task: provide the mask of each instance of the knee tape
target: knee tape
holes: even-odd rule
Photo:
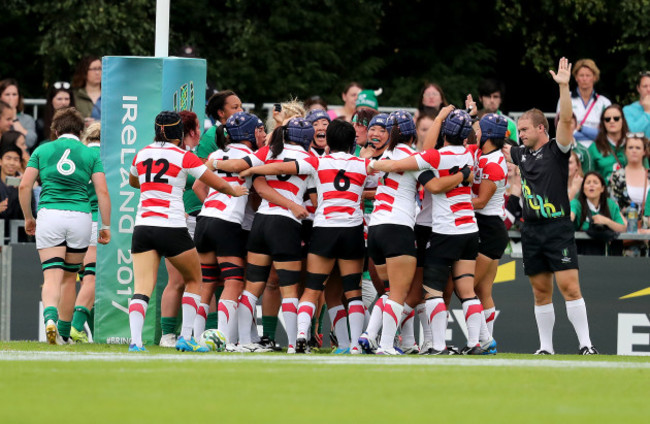
[[[460,299],[461,303],[461,304],[467,301],[474,300],[478,300],[478,296],[475,296],[471,298],[464,298]]]
[[[389,292],[390,291],[390,287],[389,280],[384,280],[383,283],[385,292]]]
[[[319,291],[323,291],[324,287],[324,284],[328,277],[328,274],[323,274],[307,273],[305,284],[305,288],[309,288],[310,289]]]
[[[64,269],[64,259],[60,257],[54,257],[52,258],[47,260],[42,263],[42,270],[44,271],[52,269]]]
[[[277,269],[278,281],[280,287],[284,287],[291,286],[296,284],[300,282],[301,271],[294,271],[281,269]]]
[[[256,265],[248,263],[246,267],[246,280],[253,282],[261,282],[266,283],[269,277],[270,271],[271,269],[271,265],[263,266]]]
[[[83,270],[83,274],[82,278],[89,275],[93,275],[93,277],[96,273],[96,263],[92,262],[94,263],[89,263],[85,265]]]
[[[429,265],[425,266],[424,270],[423,279],[423,283],[425,286],[437,291],[444,291],[446,285],[448,280],[450,270],[448,265],[435,264],[437,265]]]
[[[352,291],[361,289],[361,281],[362,273],[355,273],[340,277],[342,280],[342,284],[344,292]]]
[[[205,283],[215,283],[218,281],[219,273],[219,269],[217,264],[201,264],[202,281]]]
[[[233,280],[244,281],[244,270],[243,266],[228,262],[224,262],[219,264],[220,272],[223,280]]]
[[[78,273],[82,266],[82,263],[72,263],[64,262],[63,264],[63,268],[65,272],[76,273]]]
[[[475,275],[471,273],[467,273],[452,277],[452,280],[455,281],[459,280],[463,278],[471,278],[473,279]]]
[[[149,296],[147,296],[143,294],[134,294],[132,298],[132,300],[140,300],[146,302],[144,303],[148,303],[150,299]]]

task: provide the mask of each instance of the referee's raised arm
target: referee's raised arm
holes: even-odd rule
[[[559,86],[560,93],[559,110],[559,119],[556,131],[556,139],[558,143],[564,146],[569,146],[573,139],[571,127],[572,121],[572,106],[569,85],[572,64],[563,56],[559,62],[557,73],[552,70],[549,71],[555,81]]]

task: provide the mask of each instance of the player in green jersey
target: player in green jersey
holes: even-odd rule
[[[90,242],[92,222],[91,208],[87,186],[91,179],[97,194],[102,223],[99,231],[98,242],[104,244],[110,242],[110,201],[103,168],[98,151],[89,148],[81,143],[80,136],[84,128],[83,118],[75,108],[66,108],[56,112],[52,122],[52,129],[58,137],[56,141],[38,147],[31,156],[19,188],[19,199],[25,218],[25,229],[28,235],[36,235],[36,244],[42,264],[44,279],[42,291],[43,315],[46,327],[47,340],[51,345],[64,343],[56,324],[60,320],[65,323],[61,328],[65,331],[69,331],[73,313],[74,295],[68,300],[72,289],[73,294],[76,277]],[[38,209],[38,219],[34,218],[31,203],[33,185],[40,175],[42,188]]]

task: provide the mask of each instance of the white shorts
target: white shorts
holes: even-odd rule
[[[94,221],[92,223],[91,235],[89,247],[90,246],[96,247],[98,242],[97,243],[98,235],[98,222]]]
[[[186,224],[191,238],[194,239],[194,237],[196,226],[196,217],[192,215],[188,215],[186,220]]]
[[[92,228],[92,217],[90,213],[74,211],[50,209],[40,209],[38,213],[36,224],[36,245],[37,249],[41,249],[66,245],[69,249],[86,249],[90,243]]]

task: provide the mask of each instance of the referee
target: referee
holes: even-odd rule
[[[507,158],[520,168],[522,180],[522,195],[524,199],[524,224],[521,231],[524,269],[530,279],[535,299],[535,315],[539,333],[540,347],[534,354],[543,355],[554,354],[552,335],[555,318],[552,296],[554,276],[566,303],[567,315],[576,332],[580,345],[579,353],[583,355],[599,354],[591,343],[586,308],[579,286],[578,261],[573,227],[570,217],[570,205],[567,192],[568,170],[572,138],[571,128],[572,116],[572,107],[569,88],[571,66],[566,58],[560,58],[557,72],[549,71],[560,89],[560,105],[556,139],[548,139],[548,121],[539,109],[531,109],[522,115],[517,123],[521,146],[511,148],[507,144],[504,150]]]

